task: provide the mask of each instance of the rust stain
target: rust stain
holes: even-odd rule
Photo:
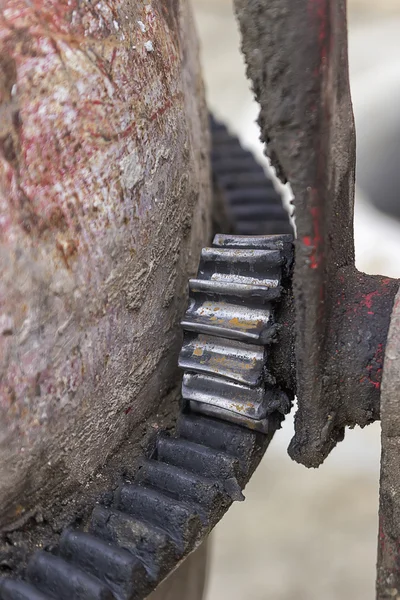
[[[240,320],[239,318],[235,317],[228,321],[230,325],[235,328],[248,330],[246,329],[255,329],[260,325],[260,321],[254,322],[256,321],[252,321]]]

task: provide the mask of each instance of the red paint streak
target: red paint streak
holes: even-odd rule
[[[320,248],[322,240],[320,229],[320,212],[318,207],[314,205],[310,210],[312,218],[313,230],[313,236],[303,236],[303,242],[305,246],[312,248],[310,256],[310,269],[316,269],[319,267],[321,258],[320,255]],[[313,190],[313,197],[316,193],[316,190]]]
[[[314,75],[319,75],[328,57],[328,35],[329,13],[329,6],[327,0],[308,0],[308,7],[309,13],[313,20],[317,20],[317,27],[320,57],[320,66],[315,70]]]
[[[364,306],[370,309],[372,308],[373,298],[378,295],[379,297],[379,292],[380,291],[376,290],[372,292],[371,292],[364,296],[360,303],[361,306]],[[368,314],[374,314],[369,312]]]
[[[125,411],[125,415],[127,415],[131,412],[132,408],[131,406],[129,407],[126,409],[125,409],[124,413]]]
[[[157,119],[165,113],[172,105],[173,104],[172,99],[170,99],[161,107],[150,116],[150,120],[153,121]]]
[[[112,71],[113,65],[117,52],[117,48],[114,48],[113,50],[111,59],[110,64],[110,72]]]
[[[367,374],[360,379],[360,383],[367,383],[375,387],[375,389],[379,390],[381,386],[381,382],[383,369],[383,345],[381,342],[377,347],[374,355],[370,363],[366,367]]]

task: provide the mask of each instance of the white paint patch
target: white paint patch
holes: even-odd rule
[[[144,45],[144,46],[148,53],[149,52],[153,52],[154,50],[153,43],[151,41],[147,41]]]
[[[4,332],[14,332],[14,321],[13,317],[7,314],[1,314],[0,317],[0,334],[4,334]]]
[[[121,177],[121,182],[123,186],[126,190],[130,190],[134,188],[135,185],[143,179],[143,171],[142,167],[139,162],[138,158],[138,154],[136,150],[134,150],[120,161]]]
[[[144,33],[146,32],[146,28],[145,24],[141,21],[139,19],[138,24],[142,32]]]
[[[113,24],[116,30],[118,31],[119,29],[119,25],[117,21],[115,20],[113,20]]]
[[[54,98],[57,102],[62,103],[67,102],[70,96],[70,89],[69,89],[65,86],[60,85],[55,88],[53,95]]]

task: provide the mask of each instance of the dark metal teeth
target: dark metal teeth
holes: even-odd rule
[[[204,294],[211,297],[220,296],[230,296],[242,299],[257,299],[265,302],[278,299],[281,294],[281,288],[278,281],[273,281],[272,278],[268,280],[256,280],[253,278],[248,278],[244,274],[240,280],[238,276],[234,281],[222,277],[219,279],[193,279],[189,280],[189,289],[192,295],[199,294]]]
[[[287,213],[281,205],[276,204],[266,204],[264,205],[256,203],[257,204],[235,204],[230,207],[229,211],[232,215],[234,219],[240,222],[259,221],[257,220],[266,221],[270,219],[275,222],[280,221],[286,222],[288,218]]]
[[[5,580],[0,581],[0,600],[51,600],[51,597],[42,593],[31,585],[19,580],[3,579]]]
[[[227,305],[232,302],[232,297],[249,299],[254,298],[267,301],[278,298],[280,294],[281,265],[284,260],[280,251],[276,249],[242,248],[219,247],[217,242],[212,248],[206,248],[202,250],[200,264],[197,278],[190,280],[189,285],[193,298],[198,294],[204,294],[208,296],[226,296]],[[211,315],[208,324],[214,324],[231,330],[234,323],[231,318],[230,309],[227,307],[227,315],[228,325],[222,323]],[[197,308],[194,302],[191,310],[187,315],[191,320],[195,314]],[[222,315],[213,304],[211,311],[219,312],[213,316]],[[200,310],[199,317],[205,316],[205,312]],[[235,336],[235,340],[241,337]],[[248,320],[246,315],[244,320]]]
[[[249,173],[245,172],[235,172],[218,175],[218,185],[223,189],[225,193],[230,190],[247,191],[247,192],[252,191],[257,192],[261,190],[266,193],[266,197],[270,198],[270,193],[272,190],[272,196],[274,200],[281,201],[280,197],[273,186],[272,181],[266,178],[264,171],[255,173],[254,171]]]
[[[153,488],[134,484],[124,484],[120,488],[117,494],[117,502],[120,510],[132,516],[154,524],[167,534],[174,542],[181,553],[192,548],[196,535],[201,527],[201,523],[198,516],[194,512],[192,507],[185,503],[178,502],[159,491]]]
[[[241,383],[253,387],[260,385],[262,381],[264,362],[264,347],[253,345],[251,347],[246,344],[221,338],[202,335],[194,336],[186,335],[184,341],[179,360],[179,366],[188,372],[224,377],[237,383]]]
[[[90,526],[90,531],[101,538],[113,543],[118,547],[123,548],[139,558],[146,570],[148,578],[154,582],[158,581],[161,575],[171,562],[171,558],[177,555],[176,546],[168,535],[154,525],[137,519],[127,514],[114,509],[110,509],[99,505],[93,510]]]
[[[185,371],[182,387],[182,397],[191,411],[214,417],[267,433],[271,414],[275,411],[283,413],[290,402],[281,390],[270,387],[275,380],[263,365],[268,354],[263,347],[275,341],[276,325],[274,321],[274,304],[282,294],[282,282],[289,273],[292,257],[292,238],[281,233],[292,232],[287,212],[283,208],[280,196],[266,176],[263,169],[247,151],[241,150],[237,140],[221,125],[212,120],[213,151],[212,158],[214,181],[218,192],[225,202],[224,211],[239,234],[251,234],[247,237],[241,236],[216,235],[212,248],[203,249],[197,277],[189,282],[190,303],[182,324],[185,334],[179,364]],[[280,234],[276,236],[259,236],[265,232]]]
[[[264,221],[260,220],[259,222],[245,221],[241,221],[236,224],[236,231],[242,235],[246,235],[250,236],[266,234],[276,234],[277,231],[280,231],[284,234],[288,234],[293,233],[293,229],[292,225],[288,222],[284,221],[278,221],[272,220]]]
[[[233,224],[235,231],[245,235],[293,233],[293,229],[287,212],[282,206],[281,196],[275,189],[271,181],[267,176],[262,166],[258,164],[252,155],[244,150],[240,153],[237,139],[233,136],[221,124],[211,123],[213,145],[212,164],[214,180],[217,191],[224,197],[226,213]]]
[[[182,394],[184,398],[192,402],[199,402],[203,404],[209,404],[245,417],[250,419],[261,420],[265,419],[267,412],[265,393],[264,386],[260,386],[252,387],[230,381],[221,377],[210,376],[190,373],[185,373],[182,386]]]
[[[184,469],[162,462],[154,460],[149,460],[144,463],[136,479],[144,484],[155,487],[174,498],[180,501],[190,501],[194,506],[204,525],[208,525],[209,519],[208,514],[214,512],[222,504],[227,504],[227,498],[220,483],[216,480],[201,476]]]
[[[188,440],[176,439],[165,436],[159,436],[157,447],[157,456],[160,461],[185,469],[192,473],[208,478],[222,481],[226,479],[237,478],[240,473],[240,465],[236,458],[221,451],[215,450],[205,445],[194,442]]]
[[[89,533],[67,529],[62,535],[56,555],[43,551],[36,553],[28,564],[27,575],[29,583],[9,580],[0,581],[0,600],[138,600],[144,598],[181,558],[190,551],[213,526],[232,501],[243,499],[241,488],[247,480],[252,466],[269,439],[247,430],[210,419],[204,416],[181,415],[178,426],[178,437],[160,436],[157,442],[155,458],[143,462],[134,484],[124,482],[116,492],[112,507],[98,506],[93,511],[89,526]]]
[[[264,307],[262,308],[250,308],[226,302],[214,302],[209,300],[193,299],[182,323],[183,330],[197,332],[201,334],[209,334],[218,337],[225,337],[229,339],[253,343],[258,345],[268,343],[273,336],[274,332],[272,329],[272,313]]]
[[[268,432],[268,416],[279,403],[275,397],[283,392],[266,386],[264,362],[267,355],[264,346],[272,342],[276,333],[276,327],[273,317],[273,302],[281,293],[281,280],[285,265],[289,260],[290,245],[289,238],[282,236],[245,238],[238,236],[216,235],[212,248],[203,249],[197,278],[190,282],[191,302],[181,325],[186,332],[179,362],[180,366],[185,370],[182,387],[182,396],[192,411],[214,416],[264,432]]]
[[[228,202],[232,207],[239,206],[248,206],[246,205],[256,206],[260,205],[269,207],[273,209],[281,208],[283,211],[281,199],[272,186],[268,188],[255,188],[253,187],[228,190],[224,192]],[[287,214],[285,210],[286,218]]]
[[[271,426],[269,418],[255,420],[244,415],[221,407],[214,404],[208,404],[197,401],[189,401],[189,406],[192,411],[196,413],[225,420],[227,423],[231,423],[246,427],[251,430],[261,432],[268,435],[271,431]]]
[[[225,248],[224,247],[241,249],[244,248],[252,248],[256,247],[260,249],[279,251],[284,260],[284,264],[280,263],[285,272],[290,267],[293,260],[293,238],[292,234],[269,234],[253,236],[247,235],[216,234],[213,241],[213,246]]]
[[[252,172],[260,174],[264,174],[263,167],[254,161],[254,159],[251,155],[244,157],[221,157],[221,159],[215,160],[213,162],[213,170],[216,177],[233,172],[242,173],[247,173]]]
[[[230,158],[247,157],[251,156],[251,153],[243,149],[239,142],[236,140],[229,139],[221,142],[216,150],[212,152],[211,156],[211,160],[214,161],[220,160],[220,156],[227,156]]]
[[[28,566],[27,574],[30,581],[35,587],[47,594],[52,598],[59,600],[117,600],[110,588],[95,577],[70,564],[61,558],[53,555],[47,552],[38,552],[32,558]]]
[[[213,245],[218,247],[233,248],[255,248],[267,250],[284,250],[285,248],[292,247],[293,239],[292,235],[284,235],[280,234],[259,236],[255,237],[227,234],[217,234],[214,238]]]
[[[231,425],[223,421],[192,414],[182,414],[179,418],[177,424],[177,431],[181,439],[203,444],[213,449],[224,453],[237,459],[242,473],[248,473],[250,466],[251,456],[256,452],[260,439],[258,435],[241,427]]]
[[[131,598],[142,582],[146,574],[141,562],[126,550],[117,547],[91,534],[80,531],[66,530],[61,537],[59,547],[61,556],[70,563],[99,579],[110,587],[117,597],[126,598]]]
[[[239,266],[241,272],[247,272],[256,273],[257,269],[263,271],[272,267],[279,267],[283,261],[281,256],[279,250],[267,250],[256,247],[252,248],[211,247],[205,248],[201,251],[200,274],[206,273],[205,265],[210,262],[212,266],[211,273],[217,273],[222,264],[226,266],[222,271],[229,274],[233,273],[236,274],[234,270],[235,265]]]

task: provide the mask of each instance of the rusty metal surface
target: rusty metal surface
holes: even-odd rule
[[[381,400],[381,426],[382,430],[381,439],[382,446],[380,491],[378,554],[377,589],[377,600],[398,600],[400,596],[400,454],[400,308],[400,289],[396,297],[393,310],[385,355]]]
[[[379,417],[379,403],[383,356],[392,305],[399,282],[385,278],[369,277],[356,271],[354,261],[353,219],[355,155],[355,134],[348,75],[346,6],[345,0],[310,0],[294,3],[289,0],[234,0],[243,37],[243,49],[256,97],[261,106],[259,122],[271,161],[281,179],[290,182],[295,196],[295,216],[297,232],[295,269],[293,286],[296,316],[296,384],[299,408],[295,421],[295,436],[289,448],[291,457],[308,466],[317,467],[343,437],[346,426],[366,425]]]
[[[188,275],[194,272],[199,249],[207,241],[209,204],[207,119],[195,35],[186,1],[110,0],[93,4],[62,0],[28,3],[17,0],[4,0],[0,14],[0,403],[0,528],[13,528],[30,518],[47,519],[52,503],[67,493],[82,491],[86,483],[133,431],[143,434],[143,425],[173,383],[179,340],[177,329]],[[101,484],[105,485],[111,474],[103,472]]]

